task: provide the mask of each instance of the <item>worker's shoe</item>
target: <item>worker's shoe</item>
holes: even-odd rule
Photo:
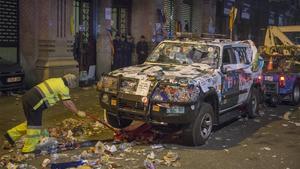
[[[15,143],[15,141],[19,140],[22,136],[26,134],[27,126],[27,122],[24,122],[15,127],[7,131],[7,132],[4,136],[11,145],[14,145]]]
[[[22,153],[31,153],[35,151],[36,147],[37,144],[39,143],[41,131],[40,129],[27,129],[27,134],[25,139],[23,148],[22,149]]]

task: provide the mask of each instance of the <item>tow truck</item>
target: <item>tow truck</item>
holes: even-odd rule
[[[265,65],[263,70],[263,74],[261,78],[262,82],[262,86],[264,93],[264,99],[269,105],[274,106],[282,102],[288,102],[293,105],[297,105],[300,100],[300,46],[299,42],[300,36],[300,26],[271,26],[267,28],[264,44],[262,51],[265,62]]]

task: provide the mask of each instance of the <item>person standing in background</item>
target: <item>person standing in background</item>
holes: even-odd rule
[[[73,55],[75,60],[78,61],[79,64],[80,60],[80,36],[79,32],[77,32],[74,37],[73,50]]]
[[[120,42],[121,48],[120,46],[121,50],[121,54],[120,57],[119,64],[118,68],[121,68],[126,66],[126,50],[127,52],[126,38],[125,34],[122,34],[121,37],[121,44]]]
[[[136,52],[138,56],[138,64],[140,64],[144,63],[147,58],[148,54],[148,45],[146,41],[145,42],[145,37],[146,36],[142,35],[140,40],[137,44],[136,48]]]
[[[121,46],[121,41],[120,36],[121,35],[117,34],[116,33],[115,38],[113,41],[114,52],[113,57],[112,70],[118,69],[120,66],[120,61],[122,53]]]
[[[189,24],[187,20],[183,21],[185,22],[184,29],[185,32],[189,32]]]
[[[133,65],[132,64],[132,56],[134,51],[135,45],[132,37],[131,34],[128,34],[126,39],[125,48],[125,64],[124,62],[125,66],[124,64],[125,67]]]

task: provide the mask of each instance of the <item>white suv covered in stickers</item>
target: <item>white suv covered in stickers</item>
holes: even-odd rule
[[[190,145],[199,145],[204,144],[211,134],[213,126],[219,124],[220,116],[237,108],[242,108],[250,117],[254,117],[258,111],[258,106],[259,102],[258,93],[260,86],[256,82],[260,71],[256,69],[254,73],[252,59],[255,54],[254,46],[244,42],[223,40],[168,40],[160,43],[149,56],[144,64],[122,68],[111,72],[103,76],[97,85],[100,93],[100,100],[101,106],[105,109],[104,113],[107,120],[110,125],[117,128],[123,128],[129,126],[133,120],[141,120],[151,124],[166,126],[175,129],[182,130],[184,142]]]

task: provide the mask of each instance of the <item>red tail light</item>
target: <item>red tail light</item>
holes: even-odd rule
[[[284,76],[280,76],[279,79],[279,86],[281,87],[285,87],[286,83],[285,81],[285,77]]]
[[[262,76],[260,74],[258,77],[259,82],[260,81],[262,81]]]
[[[261,83],[263,78],[262,79],[262,75],[259,75],[256,81],[257,83]]]

